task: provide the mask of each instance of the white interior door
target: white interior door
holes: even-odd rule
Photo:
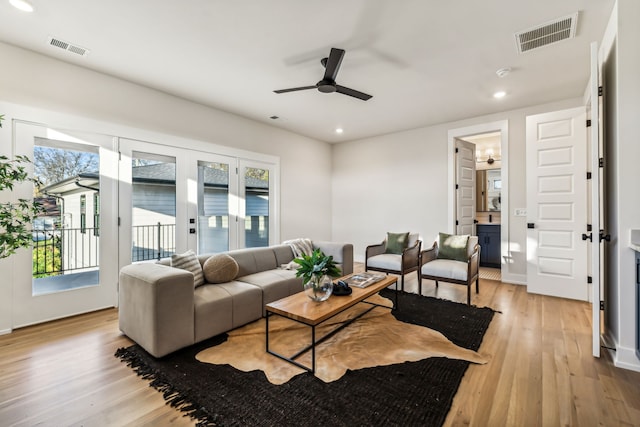
[[[15,153],[27,156],[35,162],[30,171],[40,177],[44,184],[38,196],[46,200],[47,209],[33,225],[33,248],[22,250],[15,255],[15,279],[13,284],[13,300],[12,327],[20,327],[117,305],[117,261],[112,255],[112,248],[117,246],[117,220],[115,207],[117,203],[117,175],[111,174],[117,167],[116,140],[112,137],[51,128],[43,125],[14,121]],[[29,183],[15,189],[16,197],[30,199],[34,197],[34,186]]]
[[[590,246],[591,250],[592,304],[592,344],[594,357],[600,357],[601,313],[600,307],[601,293],[601,243],[599,238],[601,201],[600,196],[600,168],[599,164],[600,152],[600,124],[598,51],[597,42],[592,42],[591,47],[591,73],[590,96],[590,113],[591,125],[589,135],[591,183],[590,223],[592,224],[592,237]]]
[[[526,117],[527,189],[527,284],[529,292],[581,300],[588,300],[587,271],[587,245],[580,237],[586,230],[587,218],[586,169],[587,157],[586,118],[585,107]]]
[[[456,138],[455,143],[456,156],[455,154],[456,174],[456,234],[460,235],[464,234],[471,235],[475,235],[476,198],[475,165],[475,144]]]

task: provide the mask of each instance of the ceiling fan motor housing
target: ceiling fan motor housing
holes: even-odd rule
[[[332,93],[337,91],[336,87],[334,82],[327,80],[320,80],[316,85],[319,91],[323,93]]]

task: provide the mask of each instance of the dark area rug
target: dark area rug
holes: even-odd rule
[[[440,426],[444,421],[469,363],[465,361],[436,358],[351,371],[337,381],[325,383],[309,373],[298,375],[284,385],[272,385],[261,371],[243,372],[229,366],[205,364],[196,360],[195,355],[204,349],[226,341],[226,333],[213,338],[159,359],[152,357],[137,345],[120,349],[115,353],[143,378],[151,381],[151,386],[162,392],[167,402],[197,420],[200,425],[245,426]],[[457,345],[477,351],[494,314],[492,309],[471,307],[462,304],[406,293],[399,293],[399,310],[392,312],[398,320],[424,326],[441,332]],[[380,295],[392,299],[395,291],[383,290]]]

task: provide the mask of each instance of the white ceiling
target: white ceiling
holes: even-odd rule
[[[29,14],[13,8],[8,0],[0,0],[0,40],[66,61],[327,142],[339,142],[409,129],[569,98],[582,96],[589,78],[589,43],[601,40],[614,0],[326,0],[322,2],[298,0],[30,0],[36,10]],[[577,37],[522,54],[517,53],[514,33],[548,22],[579,11]],[[367,102],[336,93],[327,95],[314,90],[275,95],[272,90],[316,84],[325,72],[319,60],[328,55],[331,46],[347,50],[336,83],[373,95]],[[84,57],[47,45],[49,35],[91,50],[89,56]],[[513,69],[509,75],[500,79],[495,72],[505,66]],[[491,96],[497,89],[506,91],[508,96],[498,101]],[[345,128],[342,136],[333,132],[336,127]]]

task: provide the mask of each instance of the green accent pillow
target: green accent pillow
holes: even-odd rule
[[[438,250],[437,258],[442,259],[448,259],[467,262],[468,258],[467,254],[467,250],[469,235],[452,235],[444,233],[439,233]]]
[[[409,233],[408,232],[404,233],[387,233],[387,239],[385,253],[394,254],[402,254],[404,250],[408,245],[408,239]]]

